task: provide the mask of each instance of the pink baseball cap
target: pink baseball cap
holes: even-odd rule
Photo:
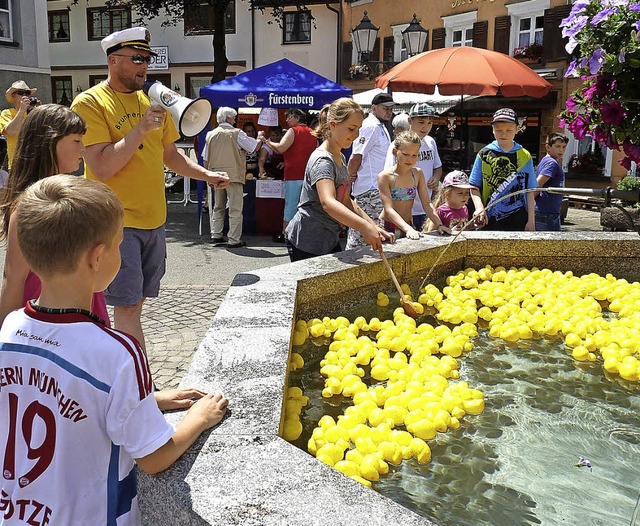
[[[451,187],[471,189],[476,188],[472,185],[471,185],[467,176],[464,172],[460,171],[453,171],[446,175],[442,183],[443,187]]]

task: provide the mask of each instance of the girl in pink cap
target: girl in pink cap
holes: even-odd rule
[[[453,230],[459,230],[475,228],[475,222],[469,222],[469,213],[466,204],[470,197],[470,191],[473,187],[465,173],[461,171],[452,171],[445,176],[440,190],[436,199],[436,212],[443,225]],[[432,221],[428,221],[426,228],[427,231],[433,231],[437,228]]]

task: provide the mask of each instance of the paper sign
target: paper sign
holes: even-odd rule
[[[283,181],[277,180],[257,180],[256,183],[256,198],[271,198],[284,199],[284,185]]]

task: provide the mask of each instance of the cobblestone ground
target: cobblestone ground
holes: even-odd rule
[[[184,286],[162,286],[159,297],[146,300],[143,310],[142,322],[150,365],[155,384],[159,388],[168,388],[177,387],[182,377],[188,368],[194,353],[210,326],[214,316],[228,288],[226,287],[207,285],[186,285]]]

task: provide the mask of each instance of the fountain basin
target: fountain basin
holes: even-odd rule
[[[361,521],[367,524],[433,524],[424,518],[331,469],[279,437],[293,320],[319,315],[354,298],[388,288],[388,275],[378,256],[367,249],[359,250],[261,270],[236,278],[198,350],[182,385],[222,392],[230,398],[231,414],[215,429],[203,437],[171,468],[159,476],[140,476],[140,503],[144,524],[343,524]],[[488,233],[476,232],[463,235],[449,248],[432,273],[433,280],[463,268],[489,265],[543,267],[555,270],[572,270],[575,274],[601,272],[631,279],[636,276],[640,244],[636,233]],[[423,273],[432,266],[450,238],[430,236],[418,241],[404,240],[385,250],[399,279]],[[176,424],[182,415],[172,414],[169,419]]]

